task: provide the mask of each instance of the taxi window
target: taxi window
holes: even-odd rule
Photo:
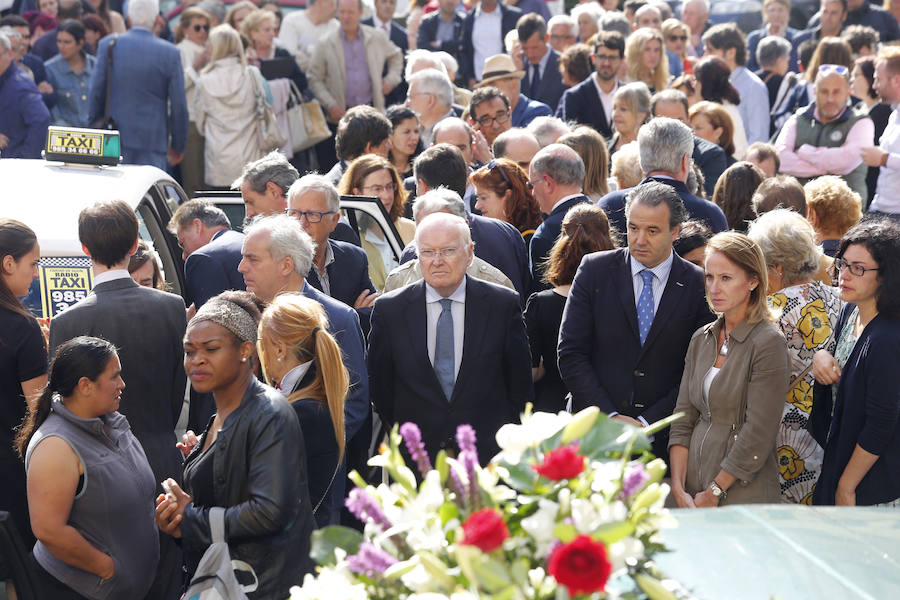
[[[178,276],[180,261],[173,257],[165,237],[164,224],[159,224],[157,214],[151,209],[149,196],[145,196],[138,207],[136,212],[139,224],[139,237],[150,245],[151,249],[157,252],[161,260],[161,268],[163,277],[172,293],[181,294],[181,284]]]
[[[160,185],[164,199],[169,209],[170,213],[174,214],[180,204],[188,200],[182,191],[177,187],[168,182],[161,182]]]
[[[346,208],[344,212],[349,222],[359,234],[361,245],[367,254],[369,265],[369,273],[373,284],[379,292],[383,290],[387,274],[399,265],[400,256],[394,250],[389,241],[391,233],[386,231],[378,221],[364,211],[353,208]]]

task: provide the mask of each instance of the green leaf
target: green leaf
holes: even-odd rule
[[[633,436],[635,440],[631,452],[638,453],[649,450],[651,446],[647,436],[642,430],[630,425],[611,419],[604,414],[600,414],[591,430],[580,439],[579,453],[593,460],[605,458],[612,458],[626,451]]]
[[[311,545],[310,556],[319,564],[324,566],[336,564],[337,560],[334,553],[335,548],[340,548],[350,555],[356,554],[363,539],[363,535],[357,530],[342,526],[327,526],[327,527],[313,531],[311,539]]]
[[[531,465],[525,459],[516,464],[511,464],[505,461],[501,461],[500,465],[506,472],[504,475],[501,471],[501,477],[507,485],[519,491],[526,492],[533,491],[538,482],[538,474],[533,470]]]
[[[577,531],[574,525],[566,523],[560,523],[553,529],[554,536],[563,543],[569,543],[577,537]]]
[[[580,438],[588,432],[594,424],[600,412],[598,407],[594,406],[590,406],[578,412],[563,430],[560,441],[562,445],[567,445]]]
[[[460,517],[459,508],[452,502],[446,502],[439,508],[439,514],[442,526],[445,526],[452,519]]]
[[[608,546],[632,534],[635,530],[634,524],[629,521],[604,524],[600,526],[593,532],[591,537],[596,541],[600,541]]]
[[[497,594],[504,591],[513,584],[503,564],[494,559],[490,558],[484,561],[477,562],[472,565],[477,580],[480,586],[486,591],[491,594]]]

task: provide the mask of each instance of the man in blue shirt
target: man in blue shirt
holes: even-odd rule
[[[4,158],[39,158],[47,128],[50,123],[50,115],[35,84],[15,63],[10,40],[6,35],[0,33],[0,155]]]

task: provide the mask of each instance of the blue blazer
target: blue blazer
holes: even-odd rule
[[[117,122],[123,147],[149,152],[165,154],[169,147],[180,153],[185,149],[188,126],[188,118],[183,73],[179,51],[173,44],[155,37],[147,28],[136,27],[117,37],[113,52],[111,115]],[[108,56],[107,47],[113,37],[109,36],[100,41],[90,87],[90,120],[101,118],[104,114]]]
[[[551,114],[556,111],[561,97],[568,88],[563,84],[558,62],[560,54],[548,46],[549,55],[546,66],[538,85],[537,95],[532,95],[531,90],[530,78],[532,73],[532,65],[523,57],[523,63],[526,67],[526,74],[521,81],[520,88],[521,93],[528,95],[534,99],[547,105],[551,110]]]
[[[373,403],[389,429],[394,423],[413,422],[419,426],[427,450],[433,461],[439,449],[455,448],[455,432],[460,424],[470,424],[476,431],[480,461],[484,464],[498,451],[494,435],[503,424],[515,422],[526,404],[533,396],[530,354],[518,298],[511,290],[466,276],[466,286],[463,355],[451,398],[447,402],[428,355],[425,283],[420,281],[383,295],[376,301],[372,316],[372,329],[369,340],[369,372]]]
[[[553,246],[560,234],[562,222],[569,209],[580,203],[591,202],[587,196],[581,195],[570,199],[554,208],[551,212],[537,228],[531,239],[529,250],[530,269],[532,281],[532,292],[550,288],[542,280],[545,268],[543,264],[547,259]]]
[[[842,371],[836,399],[832,397],[832,386],[815,385],[810,427],[817,440],[825,449],[821,475],[814,491],[813,504],[833,506],[838,483],[857,445],[868,452],[878,455],[878,459],[856,488],[856,505],[870,505],[890,502],[900,497],[900,371],[897,367],[897,357],[900,353],[900,319],[893,319],[879,314],[866,327],[856,343]],[[849,302],[844,308],[835,331],[841,332],[855,305]]]
[[[604,110],[592,78],[593,74],[582,82],[566,90],[562,95],[556,110],[556,116],[566,122],[573,121],[579,124],[591,126],[607,140],[611,138],[613,133],[611,123],[607,121],[606,114]]]
[[[558,349],[559,370],[567,389],[571,392],[575,412],[593,404],[606,413],[617,412],[635,418],[641,416],[649,423],[671,415],[674,409],[684,366],[684,359],[693,333],[714,318],[707,307],[702,270],[673,253],[673,264],[649,333],[643,346],[640,341],[628,248],[589,254],[583,259],[574,279],[562,318]],[[666,442],[669,435],[657,433],[654,445],[656,456],[667,457]]]
[[[346,440],[351,440],[367,419],[370,411],[368,379],[366,369],[365,346],[357,312],[345,304],[326,295],[305,282],[301,294],[320,303],[325,310],[331,332],[342,352],[345,367],[349,370],[350,388],[345,403],[345,422]]]
[[[527,250],[520,232],[510,224],[496,219],[470,214],[468,217],[472,239],[475,245],[475,255],[500,270],[510,279],[520,296],[520,306],[523,307],[531,285],[531,276],[529,271]],[[404,249],[400,260],[402,264],[417,257],[414,245],[410,244]]]
[[[330,286],[331,297],[347,305],[352,307],[360,293],[366,289],[375,294],[375,290],[368,273],[368,260],[365,251],[359,247],[347,242],[329,239],[328,243],[331,247],[334,257],[334,261],[326,267]],[[311,267],[306,279],[308,283],[322,292],[322,286],[315,269]]]
[[[712,198],[717,181],[728,165],[727,157],[723,149],[717,145],[695,135],[694,138],[694,147],[692,155],[693,162],[698,165],[704,177],[704,188],[707,198]]]
[[[47,129],[51,122],[50,113],[35,84],[27,74],[14,63],[11,63],[4,73],[0,73],[0,132],[9,138],[8,146],[1,151],[4,158],[40,158],[46,137]]]
[[[671,185],[680,196],[691,219],[702,220],[715,233],[728,230],[727,222],[723,212],[717,205],[691,194],[683,182],[667,178],[650,177],[641,182],[642,183],[652,180]],[[601,198],[598,204],[606,213],[612,227],[616,228],[623,236],[626,232],[625,201],[627,195],[633,188],[612,192]]]
[[[474,48],[472,37],[475,15],[477,5],[467,12],[467,14],[463,22],[462,46],[459,64],[459,74],[466,83],[476,77],[474,66]],[[518,8],[507,6],[500,1],[498,5],[501,12],[501,42],[509,31],[516,28],[517,21],[523,14]]]
[[[420,23],[417,35],[417,48],[435,51],[446,51],[459,61],[461,54],[463,23],[466,14],[460,10],[454,14],[453,23],[453,40],[440,42],[440,47],[436,48],[431,44],[437,40],[437,33],[441,18],[440,11],[435,11],[423,17]]]
[[[184,267],[188,303],[193,302],[198,309],[210,298],[226,290],[246,290],[243,276],[237,269],[242,257],[241,250],[244,238],[244,234],[231,230],[222,230],[214,235],[211,241],[188,256]]]
[[[519,100],[513,110],[511,117],[512,127],[525,127],[536,118],[540,116],[551,116],[553,113],[549,106],[541,102],[528,98],[525,94],[520,94]]]

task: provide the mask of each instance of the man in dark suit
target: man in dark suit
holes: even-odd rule
[[[728,226],[723,212],[717,205],[694,195],[689,192],[685,183],[689,172],[694,144],[692,130],[685,124],[677,120],[664,117],[657,117],[641,127],[638,134],[638,141],[641,168],[646,178],[638,187],[652,180],[661,182],[674,188],[680,197],[690,218],[703,221],[715,233],[727,230]],[[636,188],[632,188],[609,193],[597,203],[606,213],[611,225],[621,233],[625,233],[626,223],[625,208],[627,195]]]
[[[231,229],[229,219],[222,210],[207,200],[196,199],[181,204],[170,220],[167,228],[177,239],[183,253],[186,293],[189,302],[198,310],[210,298],[226,290],[244,290],[243,276],[236,270],[241,258],[241,247],[244,235]]]
[[[461,58],[461,53],[463,22],[466,15],[460,8],[460,3],[456,0],[439,0],[439,10],[426,15],[421,20],[417,34],[417,48],[433,51],[446,51],[459,62]]]
[[[612,135],[612,98],[620,83],[616,77],[624,57],[625,47],[624,37],[617,31],[602,31],[597,34],[591,58],[596,71],[588,78],[564,92],[557,107],[556,116],[567,122],[571,121],[591,126],[608,140]]]
[[[526,69],[526,75],[521,81],[520,91],[529,98],[547,104],[554,113],[562,95],[567,88],[562,81],[558,63],[560,54],[550,47],[546,21],[537,13],[528,13],[521,17],[517,24],[517,31],[524,59],[523,63]]]
[[[49,345],[51,356],[62,343],[78,336],[86,335],[104,338],[117,346],[125,384],[119,409],[128,419],[132,431],[142,446],[157,482],[170,477],[181,481],[182,457],[176,446],[175,427],[183,406],[186,386],[182,342],[186,327],[186,314],[183,300],[179,296],[137,285],[126,270],[131,256],[136,251],[138,240],[138,221],[132,208],[123,201],[115,200],[95,204],[81,211],[78,221],[79,239],[91,259],[94,276],[92,292],[83,300],[51,321]],[[181,583],[181,551],[169,535],[160,537],[160,560],[155,581],[147,598],[178,599]]]
[[[678,195],[670,186],[655,181],[638,187],[628,200],[628,248],[591,254],[584,258],[575,277],[562,318],[558,350],[560,374],[572,396],[573,411],[593,404],[618,420],[642,427],[668,416],[673,412],[684,365],[684,358],[693,332],[713,319],[705,300],[703,275],[700,269],[677,256],[671,245],[688,215]],[[657,456],[666,457],[667,431],[655,434],[653,448]]]
[[[563,220],[571,207],[584,202],[590,202],[589,198],[582,193],[585,171],[584,163],[579,155],[570,147],[560,144],[551,144],[538,152],[531,161],[529,168],[530,186],[544,216],[544,220],[537,228],[531,240],[529,251],[532,282],[532,291],[539,291],[551,287],[542,281],[546,262],[553,246],[560,234]]]
[[[693,163],[699,167],[704,176],[704,187],[707,199],[713,197],[716,182],[727,167],[727,159],[724,150],[715,144],[695,135],[693,136],[694,146],[692,156]],[[689,126],[688,116],[689,112],[688,100],[685,94],[678,90],[670,89],[655,93],[651,100],[651,117],[666,117],[676,119]]]
[[[387,425],[412,421],[419,426],[426,449],[433,460],[439,450],[455,448],[454,436],[459,425],[470,424],[476,431],[480,463],[485,464],[498,450],[494,435],[503,424],[517,421],[520,412],[533,395],[530,371],[530,355],[518,298],[510,290],[466,276],[466,269],[473,259],[473,245],[465,219],[437,212],[423,219],[416,229],[416,244],[424,280],[384,295],[376,303],[373,311],[369,350],[370,387],[374,405]]]
[[[374,0],[374,13],[372,17],[362,20],[361,24],[371,26],[385,31],[390,41],[401,50],[404,58],[409,49],[407,30],[392,19],[396,8],[396,0]],[[407,84],[402,80],[385,98],[385,106],[390,106],[394,104],[401,104],[406,100]],[[387,74],[388,68],[387,63],[384,68],[383,76]]]
[[[293,184],[288,193],[288,215],[298,220],[316,245],[311,267],[306,277],[307,282],[318,290],[358,311],[364,331],[368,331],[368,317],[371,305],[378,296],[369,276],[367,255],[363,249],[350,243],[329,239],[340,218],[340,195],[334,185],[323,176],[309,173]]]
[[[469,11],[463,22],[462,49],[459,64],[459,73],[470,89],[474,89],[477,83],[481,81],[485,60],[489,57],[504,53],[504,40],[507,33],[516,27],[516,23],[522,14],[518,8],[508,7],[498,0],[482,0]],[[499,24],[494,16],[497,10],[500,12]]]
[[[519,231],[507,222],[466,213],[464,204],[461,200],[458,205],[448,202],[443,205],[433,204],[430,208],[421,206],[416,202],[412,208],[418,222],[424,208],[429,212],[442,211],[466,218],[470,224],[471,236],[475,244],[475,255],[502,271],[511,281],[520,295],[523,307],[531,284],[526,247]],[[459,149],[449,144],[437,144],[423,151],[414,162],[414,176],[416,181],[417,197],[431,189],[445,187],[453,191],[461,198],[466,194],[468,170],[462,154]],[[404,263],[417,257],[414,244],[410,244],[401,255],[400,263]]]

